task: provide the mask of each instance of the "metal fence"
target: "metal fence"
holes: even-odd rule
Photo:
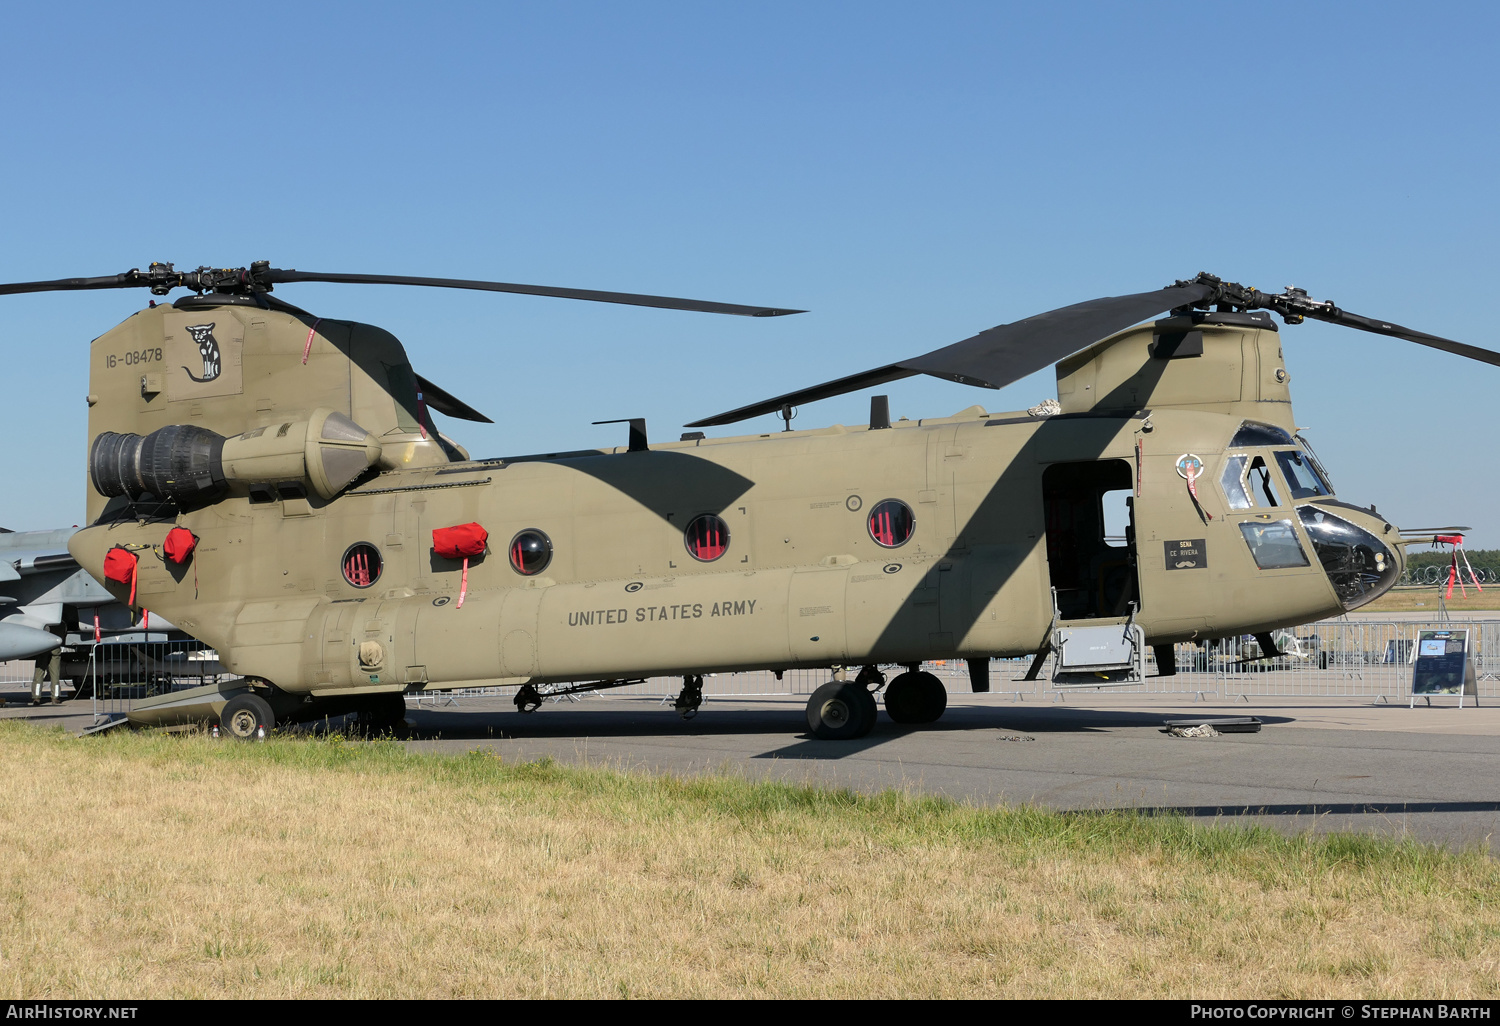
[[[1012,701],[1068,701],[1069,692],[1080,697],[1112,692],[1146,695],[1192,695],[1195,699],[1252,700],[1258,697],[1321,697],[1395,701],[1410,696],[1416,640],[1421,629],[1469,630],[1480,699],[1500,697],[1500,620],[1384,621],[1338,619],[1273,633],[1280,655],[1265,659],[1256,640],[1246,637],[1175,646],[1177,674],[1158,677],[1153,654],[1147,653],[1146,681],[1134,685],[1093,688],[1053,684],[1048,677],[1050,662],[1036,681],[1024,681],[1030,658],[991,660],[991,696]],[[193,640],[167,641],[164,635],[128,636],[92,647],[77,692],[90,695],[96,720],[122,715],[140,698],[229,680],[214,651]],[[831,677],[826,669],[705,675],[704,697],[722,699],[809,695]],[[680,677],[658,677],[602,694],[671,702],[683,686]],[[447,693],[409,694],[408,703],[442,708],[477,696],[511,697],[516,687],[494,687]],[[937,675],[954,695],[970,692],[968,669],[962,660],[926,662],[922,668]],[[0,663],[0,683],[29,686],[33,664],[29,661]],[[558,702],[587,700],[587,694],[555,697]]]
[[[95,722],[127,714],[135,700],[233,679],[223,669],[214,650],[195,640],[168,640],[165,634],[120,637],[92,646],[83,676],[79,683],[79,694],[90,694]]]
[[[33,678],[34,661],[28,660],[13,660],[11,661],[0,662],[0,685],[12,685],[24,683],[29,686]]]
[[[1440,565],[1407,566],[1398,582],[1398,586],[1432,586],[1445,585],[1450,575],[1450,565],[1445,563]],[[1469,578],[1469,572],[1467,568],[1462,569],[1462,581],[1471,589],[1476,581],[1482,585],[1500,584],[1500,568],[1481,566],[1472,566],[1473,577]]]
[[[1112,692],[1141,695],[1193,696],[1195,700],[1251,700],[1258,697],[1322,697],[1393,701],[1410,696],[1416,640],[1421,629],[1469,630],[1480,697],[1500,697],[1500,620],[1440,621],[1371,621],[1339,619],[1272,633],[1281,655],[1265,659],[1255,639],[1244,637],[1175,645],[1176,675],[1159,677],[1153,652],[1147,652],[1145,681],[1139,684],[1102,686],[1052,685],[1049,661],[1036,681],[1024,681],[1031,657],[990,660],[991,696],[1012,700],[1061,701]],[[831,677],[827,669],[787,670],[779,677],[769,671],[704,676],[704,697],[721,699],[808,695]],[[661,677],[605,692],[554,697],[553,702],[585,702],[591,694],[672,701],[681,689],[681,678]],[[951,694],[970,692],[967,665],[961,660],[925,662],[922,668],[942,679]],[[442,707],[472,696],[514,696],[516,687],[495,687],[448,694],[408,695],[408,702]]]

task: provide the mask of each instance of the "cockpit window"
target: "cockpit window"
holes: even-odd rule
[[[1331,494],[1331,490],[1318,471],[1310,456],[1298,450],[1278,450],[1275,455],[1294,500],[1318,497]]]
[[[1225,468],[1221,476],[1221,483],[1230,509],[1243,509],[1255,507],[1274,508],[1280,507],[1282,503],[1274,478],[1263,456],[1233,455],[1227,458]]]
[[[1246,487],[1246,467],[1249,457],[1244,455],[1228,456],[1221,478],[1221,486],[1225,494],[1230,509],[1249,509],[1253,504]]]
[[[1259,569],[1274,569],[1309,566],[1309,562],[1298,539],[1291,520],[1282,520],[1273,522],[1247,521],[1238,525]]]
[[[1282,501],[1269,467],[1263,457],[1255,456],[1251,462],[1247,477],[1247,482],[1255,504],[1273,508],[1282,506]]]
[[[1230,444],[1230,448],[1290,445],[1294,440],[1287,431],[1273,425],[1247,420],[1242,423]]]

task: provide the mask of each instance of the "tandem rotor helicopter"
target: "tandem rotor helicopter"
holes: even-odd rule
[[[876,722],[876,693],[897,723],[933,722],[947,706],[943,683],[919,667],[929,659],[967,659],[974,691],[988,691],[990,657],[1033,655],[1032,677],[1051,654],[1056,679],[1102,684],[1139,681],[1148,645],[1168,675],[1176,642],[1254,633],[1272,654],[1271,630],[1353,610],[1389,589],[1405,566],[1402,533],[1374,511],[1336,498],[1327,474],[1296,430],[1276,313],[1289,325],[1310,318],[1389,335],[1500,367],[1500,354],[1348,312],[1294,288],[1272,295],[1203,274],[1156,291],[1090,300],[993,328],[944,348],[699,420],[688,428],[721,426],[921,373],[995,389],[1056,363],[1058,398],[1024,412],[891,421],[884,396],[872,396],[870,424],[652,443],[638,419],[619,448],[476,460],[436,429],[428,411],[484,422],[480,413],[415,373],[399,340],[375,326],[313,315],[272,296],[273,287],[299,282],[405,284],[508,292],[766,318],[799,311],[495,282],[281,270],[261,261],[247,268],[176,271],[169,263],[104,277],[0,285],[0,294],[142,287],[161,297],[181,286],[193,294],[136,312],[90,346],[88,525],[69,540],[71,554],[121,602],[161,614],[212,647],[240,681],[138,701],[129,718],[138,724],[217,719],[238,738],[284,723],[355,710],[378,726],[401,723],[404,693],[511,683],[522,712],[552,695],[617,687],[651,676],[682,676],[678,710],[690,715],[702,700],[702,674],[760,669],[838,668],[807,704],[808,727],[820,738],[860,738]],[[1105,503],[1123,500],[1123,538],[1106,532]],[[880,665],[906,668],[887,682]]]

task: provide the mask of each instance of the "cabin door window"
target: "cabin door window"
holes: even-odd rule
[[[1058,608],[1064,620],[1127,616],[1132,601],[1140,603],[1136,564],[1132,465],[1120,459],[1094,462],[1058,464],[1048,467],[1043,476],[1047,550],[1051,584],[1057,591]]]

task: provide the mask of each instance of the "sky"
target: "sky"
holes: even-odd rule
[[[844,3],[635,3],[260,3],[184,17],[173,9],[114,4],[12,5],[0,41],[0,282],[111,274],[161,259],[182,267],[271,265],[317,271],[468,277],[805,308],[796,318],[748,319],[503,295],[331,284],[282,286],[276,295],[319,315],[378,323],[403,339],[418,371],[492,417],[495,424],[441,423],[477,457],[621,444],[624,427],[591,421],[644,415],[653,439],[675,438],[687,421],[949,344],[987,327],[1088,298],[1161,288],[1203,270],[1272,291],[1293,283],[1343,308],[1497,350],[1496,320],[1497,6],[1492,4]],[[1400,526],[1473,525],[1470,547],[1500,547],[1500,486],[1493,471],[1500,369],[1378,336],[1313,323],[1282,329],[1296,411],[1345,500],[1373,504]],[[10,444],[0,451],[0,527],[41,530],[83,519],[88,343],[147,301],[144,290],[0,297],[0,380]],[[1049,370],[997,392],[919,377],[883,386],[894,416],[945,416],[977,402],[992,411],[1022,409],[1056,393]],[[795,427],[867,421],[868,391],[804,406]],[[717,433],[776,429],[772,416]]]

